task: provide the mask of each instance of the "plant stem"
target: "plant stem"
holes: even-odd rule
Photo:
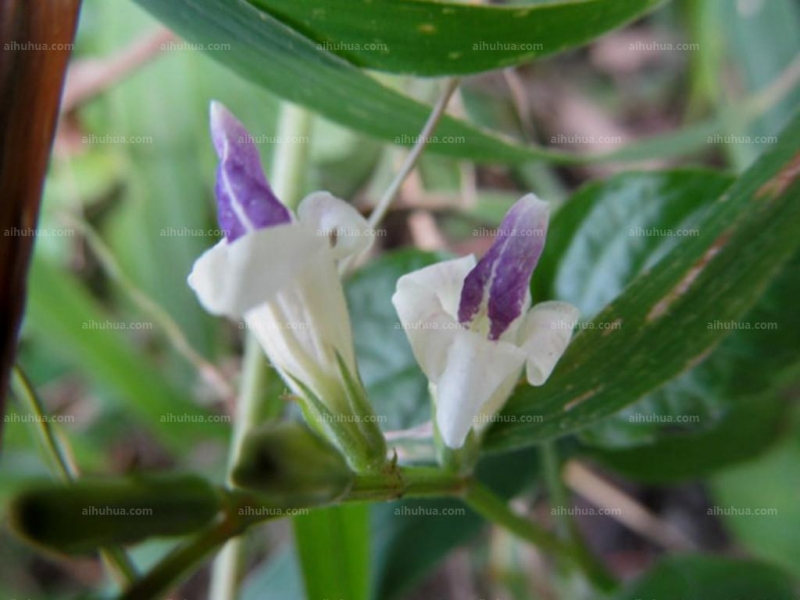
[[[538,547],[547,552],[574,560],[574,549],[559,539],[553,534],[531,521],[512,512],[507,502],[496,495],[480,483],[474,483],[470,488],[465,497],[465,502],[483,517],[492,522],[505,528],[517,536],[528,541]]]
[[[225,518],[190,541],[177,547],[143,577],[130,586],[120,598],[120,600],[142,600],[156,598],[172,586],[190,570],[224,543],[242,532],[237,524]]]
[[[417,467],[401,468],[395,467],[388,473],[372,475],[359,475],[344,501],[349,502],[376,501],[383,501],[407,497],[451,496],[463,494],[468,485],[468,480],[437,468],[425,467]]]
[[[515,514],[505,501],[477,482],[434,467],[399,467],[391,463],[383,473],[359,475],[347,495],[330,504],[389,501],[408,497],[461,497],[477,513],[543,550],[580,566],[597,588],[606,591],[614,589],[615,583],[602,568],[585,556],[579,547],[559,538],[535,523]],[[258,510],[246,510],[268,506],[287,510],[300,508],[317,509],[325,506],[277,506],[273,500],[257,493],[243,490],[221,490],[226,499],[223,518],[215,525],[172,552],[126,592],[121,600],[143,600],[154,597],[176,583],[185,573],[221,545],[239,536],[250,527],[263,522],[280,518],[281,511],[262,516]],[[229,568],[238,567],[240,558],[234,555],[237,549],[225,550],[232,553],[225,564]],[[240,571],[232,570],[225,574],[235,586],[239,579],[231,576]],[[213,596],[214,600],[229,598],[234,596]]]
[[[271,171],[271,180],[275,194],[288,208],[295,208],[302,194],[309,149],[309,138],[311,127],[311,114],[306,110],[285,102],[281,107],[279,119],[278,143]],[[272,405],[281,401],[277,398],[264,398],[262,393],[270,373],[263,350],[255,336],[249,330],[246,334],[241,383],[237,404],[228,462],[228,477],[237,464],[243,441],[251,428],[263,421],[263,417],[280,413],[280,406]],[[209,593],[212,600],[235,600],[238,595],[239,582],[244,571],[243,563],[246,557],[245,538],[241,536],[229,541],[214,562]]]
[[[412,149],[407,156],[400,170],[382,196],[369,218],[368,223],[373,230],[381,222],[400,187],[415,166],[431,135],[444,114],[450,99],[460,83],[460,78],[451,78],[447,82],[443,93],[438,100],[429,116]]]
[[[32,384],[19,366],[15,366],[12,375],[12,388],[16,397],[27,405],[27,409],[34,416],[36,427],[44,452],[51,464],[53,471],[59,479],[65,483],[72,483],[78,477],[77,467],[65,451],[57,439],[57,435],[48,418],[43,404],[36,393]]]
[[[488,520],[505,528],[514,535],[531,543],[541,549],[558,557],[580,566],[591,582],[599,589],[605,591],[610,591],[616,588],[616,582],[610,578],[607,572],[590,559],[575,545],[562,541],[556,536],[533,522],[514,513],[509,507],[507,502],[497,496],[484,486],[478,483],[473,483],[464,499],[471,508]]]
[[[540,447],[542,462],[551,510],[551,514],[555,514],[555,522],[556,532],[562,540],[570,537],[571,529],[566,489],[561,478],[560,469],[560,463],[554,442],[544,442]]]
[[[431,135],[441,119],[453,94],[458,87],[460,78],[452,78],[447,81],[444,91],[433,108],[414,145],[408,154],[401,168],[381,197],[370,215],[368,222],[369,227],[374,229],[380,224],[401,186],[405,180],[414,168]],[[353,263],[357,263],[359,257],[350,257],[340,263],[340,272],[345,273]]]
[[[220,590],[226,596],[210,596],[214,600],[222,600],[235,597],[240,569],[243,553],[230,545],[242,539],[242,534],[251,526],[279,518],[280,512],[263,516],[247,516],[259,514],[259,511],[246,511],[247,507],[261,508],[274,503],[256,493],[242,490],[222,490],[223,495],[227,498],[223,517],[219,522],[169,554],[150,571],[126,590],[120,600],[145,600],[156,597],[184,577],[187,571],[198,564],[220,546],[226,544],[218,559],[219,569],[215,568],[212,591]],[[340,502],[388,501],[403,497],[460,496],[469,484],[468,480],[459,478],[435,468],[405,468],[393,467],[390,472],[379,475],[358,476],[350,493]],[[300,507],[287,505],[286,509],[307,508],[314,509],[322,506]]]
[[[12,375],[12,388],[16,397],[27,405],[28,409],[35,419],[36,429],[39,435],[44,452],[51,463],[54,474],[64,483],[70,484],[77,480],[80,474],[77,466],[72,459],[72,454],[67,441],[60,437],[51,424],[43,404],[30,381],[19,366],[15,366]],[[123,549],[116,547],[106,547],[99,550],[104,563],[120,585],[128,585],[136,580],[137,574],[135,566],[130,558]]]
[[[312,114],[304,108],[288,103],[283,103],[280,108],[278,134],[278,145],[273,160],[270,179],[275,194],[283,203],[291,209],[295,208],[299,202],[303,193],[310,145],[310,136],[312,125]]]
[[[544,442],[540,447],[547,486],[550,498],[551,511],[556,511],[556,529],[559,537],[569,541],[576,555],[577,563],[593,583],[601,589],[613,589],[617,584],[613,577],[602,563],[597,560],[586,544],[576,522],[570,515],[567,489],[564,484],[561,473],[561,463],[555,442]]]

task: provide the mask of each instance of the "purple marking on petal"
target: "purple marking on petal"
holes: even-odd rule
[[[217,179],[215,190],[217,201],[219,226],[224,230],[227,241],[232,242],[250,230],[260,229],[291,222],[291,213],[274,195],[263,173],[258,150],[251,135],[223,104],[215,101],[211,103],[210,118],[212,140],[220,161],[217,171]]]
[[[458,314],[459,321],[466,326],[475,318],[486,303],[490,326],[489,339],[497,340],[514,320],[520,316],[528,291],[531,277],[543,250],[546,237],[549,214],[548,204],[531,195],[527,195],[514,204],[505,216],[493,245],[467,276],[463,284]]]

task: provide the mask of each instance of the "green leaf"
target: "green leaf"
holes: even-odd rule
[[[771,151],[759,160],[713,206],[698,225],[699,236],[686,238],[651,269],[637,277],[620,296],[594,318],[595,329],[585,329],[574,340],[549,382],[541,388],[521,387],[503,410],[507,418],[489,429],[487,443],[492,450],[522,446],[575,431],[616,412],[702,360],[729,331],[710,327],[709,323],[735,321],[745,315],[798,245],[795,224],[800,218],[800,186],[796,185],[800,161],[800,119],[796,117]]]
[[[745,460],[765,450],[777,441],[784,427],[788,408],[787,391],[800,373],[800,338],[795,334],[800,326],[800,313],[794,308],[800,289],[800,253],[792,261],[773,282],[756,307],[748,313],[741,323],[750,327],[733,331],[706,360],[693,370],[668,383],[656,392],[620,413],[581,433],[582,438],[594,444],[615,445],[631,439],[629,422],[635,414],[666,414],[675,422],[680,415],[701,414],[703,406],[717,407],[716,411],[702,417],[703,425],[687,432],[668,425],[657,430],[658,436],[652,443],[625,448],[601,448],[587,449],[590,455],[633,479],[654,483],[701,477],[724,466]],[[776,328],[755,329],[756,324],[776,324]]]
[[[699,231],[698,227],[708,209],[734,181],[732,177],[711,171],[682,169],[660,173],[644,172],[625,173],[585,187],[570,199],[568,209],[558,213],[548,234],[547,251],[533,281],[537,288],[547,288],[547,296],[572,303],[579,308],[584,319],[589,319],[620,294],[636,276],[652,267],[684,238]],[[708,379],[693,373],[670,383],[619,413],[582,432],[582,438],[595,445],[620,446],[654,442],[661,434],[685,432],[709,428],[727,412],[726,399],[709,389]],[[678,423],[684,415],[697,416],[703,425]],[[640,416],[654,419],[647,421]]]
[[[306,599],[339,598],[350,600],[367,600],[369,593],[369,542],[368,505],[345,505],[317,510],[293,519],[297,549],[305,582]]]
[[[376,412],[381,418],[381,426],[388,430],[406,429],[430,420],[430,405],[427,380],[419,368],[391,301],[399,277],[411,271],[425,267],[443,259],[442,256],[413,249],[409,249],[385,254],[355,274],[345,285],[350,313],[359,316],[353,320],[354,341],[361,375]]]
[[[190,42],[200,45],[209,55],[284,99],[306,107],[340,124],[399,145],[412,145],[430,114],[429,107],[391,89],[282,23],[268,14],[243,1],[211,0],[135,0]],[[436,135],[427,145],[431,152],[486,162],[519,164],[542,159],[555,162],[578,163],[603,160],[635,161],[655,157],[674,156],[705,145],[708,136],[720,130],[721,124],[718,118],[667,135],[642,140],[613,153],[584,156],[518,143],[445,115],[438,125]]]
[[[349,62],[361,67],[424,76],[470,74],[512,66],[583,44],[651,10],[660,0],[583,0],[522,6],[473,5],[422,0],[362,0],[355,8],[352,0],[248,0],[255,5]]]
[[[669,557],[659,563],[652,571],[614,597],[614,600],[730,600],[735,599],[794,600],[795,596],[792,581],[780,570],[772,566],[751,561],[695,556]]]
[[[791,436],[772,451],[758,460],[722,472],[715,476],[711,486],[715,504],[714,508],[730,533],[753,554],[782,566],[800,578],[800,564],[797,559],[800,554],[800,538],[797,534],[800,524],[800,478],[797,467],[800,456],[800,433],[795,419],[795,428]]]
[[[708,209],[734,181],[733,177],[713,171],[697,169],[680,169],[666,172],[627,172],[585,186],[570,198],[564,209],[558,212],[549,230],[545,253],[532,281],[536,288],[544,288],[548,296],[572,303],[580,309],[583,321],[593,317],[620,294],[637,275],[652,267],[685,238],[693,236]]]
[[[224,0],[176,0],[166,3],[159,0],[137,0],[137,2],[188,40],[209,48],[208,53],[245,77],[255,81],[286,100],[305,106],[338,123],[383,139],[410,146],[427,119],[430,108],[385,86],[338,57],[317,47],[314,43],[269,15],[244,2],[228,2]],[[437,138],[454,136],[460,143],[445,142],[441,139],[428,144],[431,150],[450,155],[499,162],[519,162],[558,154],[534,148],[525,148],[446,116],[437,127]]]

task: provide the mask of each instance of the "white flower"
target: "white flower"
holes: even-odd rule
[[[484,426],[503,405],[518,381],[524,366],[527,379],[532,385],[543,385],[568,345],[578,314],[577,308],[562,302],[543,302],[531,308],[530,279],[543,249],[548,221],[548,205],[532,195],[524,197],[511,208],[500,227],[494,245],[478,263],[473,256],[442,262],[400,277],[392,300],[419,364],[434,387],[437,426],[444,443],[451,448],[461,448],[472,426]]]
[[[366,249],[372,240],[367,223],[353,207],[325,192],[312,193],[299,204],[296,217],[275,197],[262,172],[258,152],[249,133],[221,104],[213,103],[211,110],[212,137],[220,159],[216,189],[219,223],[227,236],[196,261],[188,281],[201,303],[210,313],[244,320],[262,345],[271,362],[294,392],[306,402],[307,413],[321,422],[311,424],[335,435],[344,429],[324,420],[327,415],[364,413],[364,396],[358,378],[349,317],[337,266],[337,260]]]

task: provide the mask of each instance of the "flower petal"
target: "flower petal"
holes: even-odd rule
[[[323,239],[312,234],[300,224],[289,224],[251,232],[234,242],[221,241],[198,258],[188,279],[188,283],[196,293],[201,303],[208,312],[236,319],[252,308],[267,301],[288,284],[309,264],[322,259],[328,252]]]
[[[220,161],[217,172],[216,193],[219,223],[231,243],[249,231],[291,222],[291,213],[274,195],[263,173],[258,150],[252,137],[243,125],[220,102],[211,102],[210,116],[212,139]]]
[[[331,247],[334,259],[340,259],[353,254],[358,254],[367,250],[373,242],[373,232],[367,222],[353,206],[327,192],[314,192],[302,200],[297,211],[299,220],[315,230],[315,234],[327,239]]]
[[[391,298],[412,348],[414,355],[422,370],[430,380],[437,380],[444,370],[448,351],[454,333],[462,329],[455,317],[464,277],[474,266],[475,260],[473,256],[441,262],[410,273],[403,276],[398,280],[396,292]]]
[[[314,393],[338,411],[345,411],[348,407],[334,405],[343,400],[337,357],[337,352],[351,372],[356,372],[356,368],[350,323],[344,293],[335,263],[328,252],[322,252],[266,303],[262,303],[246,313],[245,320],[258,339],[271,361],[280,371],[309,386]],[[287,383],[293,388],[292,380],[287,378]]]
[[[525,353],[514,345],[501,341],[493,342],[472,331],[462,329],[455,333],[447,354],[446,367],[439,380],[433,382],[436,386],[436,418],[437,426],[444,442],[449,448],[460,448],[481,411],[482,407],[491,400],[497,400],[495,393],[502,388],[510,392],[509,381],[518,375],[525,361]]]
[[[579,317],[579,310],[568,303],[553,301],[536,304],[529,312],[520,329],[520,345],[527,355],[526,366],[526,373],[528,381],[533,385],[540,386],[547,380],[569,344],[573,329]]]
[[[518,201],[507,213],[500,227],[494,244],[467,277],[464,283],[458,314],[459,322],[468,325],[483,314],[487,315],[490,322],[489,339],[497,340],[523,312],[527,306],[531,276],[537,264],[545,243],[549,212],[548,205],[530,193]]]

